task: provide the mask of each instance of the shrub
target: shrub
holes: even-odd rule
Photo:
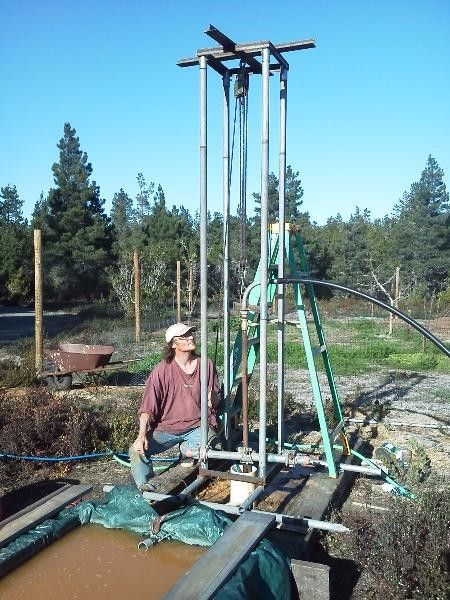
[[[107,444],[110,449],[116,452],[127,452],[130,445],[137,435],[137,422],[135,414],[130,414],[126,412],[122,412],[112,416],[107,423]]]
[[[269,383],[267,388],[266,409],[267,418],[266,421],[268,427],[276,424],[278,420],[278,395],[277,386]],[[259,422],[259,386],[254,385],[249,387],[248,410],[248,415],[249,423],[254,426]],[[285,419],[299,411],[299,406],[295,401],[291,393],[285,391]]]
[[[81,407],[77,402],[76,398],[70,397],[66,394],[53,394],[46,389],[29,389],[24,395],[4,395],[0,397],[0,422],[2,426],[0,433],[0,447],[10,453],[34,456],[61,456],[76,455],[92,452],[98,445],[104,435],[103,417],[88,409]]]
[[[351,515],[345,518],[345,525],[351,529],[350,533],[339,537],[335,534],[326,535],[325,545],[330,552],[341,557],[354,560],[365,573],[364,589],[361,596],[368,600],[382,598],[386,600],[445,600],[448,589],[448,568],[446,562],[450,547],[450,535],[448,525],[450,514],[450,486],[437,481],[433,486],[419,492],[416,502],[393,496],[389,512]]]
[[[19,365],[12,362],[7,363],[3,362],[0,365],[0,388],[13,388],[31,385],[36,382],[35,361],[34,352],[32,348],[28,347],[23,350],[23,357]]]

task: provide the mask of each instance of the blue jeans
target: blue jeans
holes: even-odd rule
[[[148,480],[154,476],[153,466],[151,458],[153,454],[158,454],[170,448],[179,444],[179,450],[182,455],[186,456],[186,450],[195,450],[200,446],[201,436],[201,428],[198,427],[182,433],[174,434],[156,430],[147,437],[148,444],[148,448],[145,452],[145,457],[135,451],[133,445],[129,449],[129,454],[131,466],[131,472],[138,488],[148,482]],[[217,433],[210,428],[208,434],[208,442],[217,437]]]

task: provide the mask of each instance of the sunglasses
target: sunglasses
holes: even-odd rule
[[[195,338],[195,335],[192,333],[186,333],[186,334],[179,336],[174,336],[175,339],[181,339],[185,340],[191,338]]]

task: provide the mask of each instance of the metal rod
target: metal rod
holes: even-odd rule
[[[178,493],[176,497],[182,499],[188,496],[204,484],[205,484],[208,478],[201,476],[199,477],[198,477],[182,491]]]
[[[242,443],[245,448],[248,448],[249,442],[248,408],[248,379],[247,375],[248,371],[248,331],[247,327],[248,321],[247,322],[248,310],[243,308],[241,310],[241,351],[242,357],[241,366],[242,382],[241,380],[242,412],[242,426],[243,432]]]
[[[201,386],[201,449],[206,451],[208,434],[208,384],[207,327],[208,323],[207,314],[208,305],[207,298],[207,195],[207,60],[204,56],[199,59],[200,71],[200,278],[201,322]],[[201,463],[203,467],[207,467],[206,456],[202,453]]]
[[[264,514],[275,515],[275,522],[292,526],[296,524],[308,527],[314,529],[318,529],[337,532],[348,532],[350,530],[342,524],[316,520],[305,517],[280,514],[281,513],[272,513],[265,511],[255,510],[255,512]],[[186,499],[189,504],[199,504],[209,508],[237,516],[243,514],[239,512],[240,507],[201,500],[199,500],[190,497]],[[159,501],[174,497],[167,494],[162,494],[154,492],[144,492],[143,497],[148,500]]]
[[[268,233],[268,188],[269,166],[269,77],[270,49],[265,47],[262,51],[262,137],[261,141],[262,147],[261,170],[261,277],[260,304],[260,396],[259,419],[259,452],[261,459],[259,463],[259,476],[264,477],[266,473],[266,447],[267,387],[267,333],[268,311]]]
[[[35,371],[38,376],[42,373],[43,340],[43,296],[42,273],[42,235],[40,229],[34,229],[34,251],[35,283],[34,311],[35,313]]]
[[[207,458],[240,461],[246,463],[254,463],[263,461],[283,464],[288,465],[290,460],[289,454],[278,454],[270,453],[261,455],[261,453],[252,451],[248,453],[244,454],[238,451],[214,450],[207,448]],[[306,466],[315,464],[308,455],[301,454],[297,454],[291,458],[295,464]],[[200,450],[192,450],[192,458],[199,458]]]
[[[278,266],[278,278],[283,279],[285,272],[285,199],[286,177],[286,128],[287,106],[287,70],[282,68],[280,74],[280,120],[279,165],[279,243]],[[284,355],[285,337],[285,327],[284,284],[278,284],[278,330],[277,334],[278,342],[278,452],[281,453],[285,437],[284,397],[285,393]]]
[[[192,501],[189,503],[193,504],[198,503],[209,508],[213,510],[218,510],[232,515],[236,515],[236,516],[240,515],[238,506],[234,506],[226,504],[222,504],[202,500],[196,502]]]
[[[229,233],[230,217],[230,161],[229,152],[230,148],[229,135],[229,110],[230,88],[230,76],[228,72],[223,77],[223,248],[223,284],[224,288],[223,301],[223,338],[224,342],[223,359],[224,374],[223,377],[223,388],[225,408],[224,419],[224,435],[227,448],[230,444],[230,424],[229,420],[230,400],[230,292],[229,287],[230,259]]]
[[[242,503],[238,508],[239,514],[241,514],[250,508],[251,508],[252,505],[259,497],[264,491],[264,487],[262,486],[257,486],[253,491]]]
[[[450,357],[450,349],[427,329],[419,323],[401,311],[365,293],[334,282],[319,280],[307,277],[289,277],[277,282],[280,283],[299,283],[317,285],[340,290],[354,295],[377,305],[394,314],[413,327],[434,344],[447,356]]]
[[[374,424],[388,426],[402,426],[422,428],[439,429],[446,429],[450,428],[450,425],[430,424],[413,423],[390,421],[377,421],[373,419],[366,419],[346,418],[346,421],[352,423],[370,424]]]
[[[181,261],[177,260],[176,263],[176,277],[177,299],[177,322],[180,323],[181,321]]]
[[[287,455],[282,455],[270,453],[262,455],[256,452],[252,452],[244,457],[242,453],[219,450],[215,450],[207,449],[207,457],[213,459],[236,460],[261,464],[261,457],[263,462],[276,463],[284,464],[289,467],[290,462],[296,465],[309,466],[323,466],[328,468],[328,462],[325,460],[319,460],[303,454],[297,454],[291,458]],[[348,464],[340,462],[339,467],[341,471],[357,472],[369,475],[380,476],[383,471],[381,468],[374,468]],[[194,458],[199,458],[199,449],[192,452]]]
[[[159,501],[171,498],[170,499],[175,503],[181,504],[185,502],[191,495],[194,492],[206,482],[208,478],[204,477],[197,477],[192,483],[179,493],[175,495],[167,494],[163,494],[155,492],[143,492],[143,497],[147,499],[155,500]]]
[[[344,471],[355,472],[373,476],[381,476],[383,471],[381,468],[377,468],[367,467],[356,465],[344,463],[340,463],[339,466],[340,470]],[[328,463],[324,460],[312,460],[313,464],[318,465],[324,466],[328,468]]]

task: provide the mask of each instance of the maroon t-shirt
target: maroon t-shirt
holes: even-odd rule
[[[146,413],[150,415],[148,427],[150,431],[157,430],[177,434],[199,426],[200,422],[200,358],[198,358],[195,371],[191,374],[185,373],[174,359],[169,364],[164,360],[157,364],[147,380],[141,404],[139,410],[139,414]],[[218,376],[212,361],[208,359],[208,391],[220,392],[220,386]],[[208,408],[209,424],[213,427],[217,426],[215,411]]]

